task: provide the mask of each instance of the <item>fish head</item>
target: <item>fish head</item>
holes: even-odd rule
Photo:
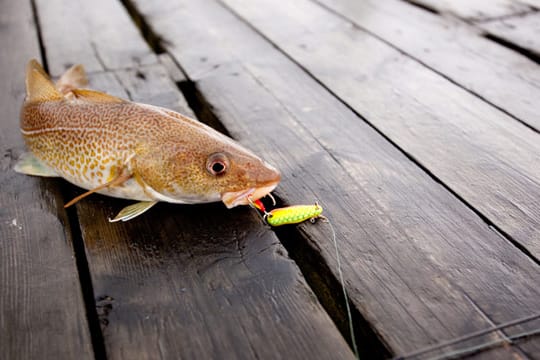
[[[136,169],[135,173],[155,192],[155,196],[158,200],[182,203],[199,203],[221,201],[229,208],[241,205],[245,205],[270,193],[278,184],[280,180],[280,174],[277,169],[229,138],[212,133],[209,138],[190,139],[193,141],[178,142],[166,144],[162,143],[146,152],[152,156],[139,156],[135,161]]]

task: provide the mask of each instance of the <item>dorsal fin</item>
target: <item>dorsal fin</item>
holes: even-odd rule
[[[83,99],[87,101],[103,103],[122,103],[126,102],[126,100],[101,92],[92,90],[84,89],[73,89],[72,92],[76,98]]]
[[[87,86],[89,82],[85,71],[83,65],[79,64],[78,65],[74,65],[70,68],[56,81],[56,87],[62,94],[66,94],[75,89],[88,87]]]
[[[57,90],[52,82],[39,63],[35,59],[31,59],[27,66],[26,75],[26,102],[38,102],[55,100],[59,100],[63,98],[62,94]]]

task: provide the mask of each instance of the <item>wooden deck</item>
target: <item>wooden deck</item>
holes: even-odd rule
[[[93,88],[136,101],[164,106],[195,117],[225,132],[280,168],[283,181],[274,193],[281,204],[321,203],[336,230],[346,288],[351,301],[354,328],[361,359],[386,359],[540,312],[540,0],[439,1],[431,0],[297,0],[277,3],[271,0],[20,0],[0,0],[0,104],[1,114],[0,231],[0,359],[354,359],[330,226],[322,222],[270,230],[249,207],[228,210],[221,204],[188,206],[161,204],[131,222],[110,224],[107,220],[129,202],[94,194],[66,211],[62,205],[82,191],[62,180],[26,177],[11,170],[24,148],[17,121],[24,93],[24,66],[29,59],[37,57],[54,77],[76,62],[86,66]],[[540,359],[540,334],[468,354],[469,359]],[[540,318],[410,358],[426,359],[540,329]]]

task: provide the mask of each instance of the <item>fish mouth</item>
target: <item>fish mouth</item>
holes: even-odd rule
[[[225,205],[229,209],[239,205],[248,205],[252,201],[257,200],[267,195],[272,191],[273,191],[278,184],[278,182],[275,182],[270,185],[256,188],[252,188],[235,192],[227,192],[222,194],[222,200]]]

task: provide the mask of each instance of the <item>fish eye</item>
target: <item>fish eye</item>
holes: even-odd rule
[[[212,175],[216,176],[224,174],[227,170],[229,165],[228,160],[225,154],[221,153],[214,153],[208,157],[207,164],[206,163],[207,171]]]

